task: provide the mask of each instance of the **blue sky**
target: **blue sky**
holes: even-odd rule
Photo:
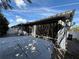
[[[39,20],[43,18],[45,18],[49,16],[51,16],[55,14],[63,12],[67,10],[70,10],[75,9],[76,10],[73,20],[74,23],[75,21],[77,25],[79,22],[79,0],[32,0],[32,4],[31,4],[26,1],[25,2],[22,0],[10,0],[12,1],[11,5],[15,8],[12,10],[2,10],[2,12],[8,20],[10,24],[9,26],[12,26],[20,23],[24,23],[32,21]]]

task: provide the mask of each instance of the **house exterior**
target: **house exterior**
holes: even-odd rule
[[[27,24],[22,24],[22,26],[26,32],[30,34],[35,37],[39,37],[37,38],[41,37],[45,39],[48,39],[52,41],[55,47],[55,53],[54,51],[56,58],[57,59],[64,59],[64,56],[62,56],[66,53],[64,52],[67,51],[66,46],[67,48],[66,43],[67,45],[68,30],[71,26],[72,21],[74,13],[75,10],[70,10],[72,11],[68,11],[61,13],[55,15],[41,20],[33,22],[25,23]],[[20,26],[20,25],[21,24],[17,25]]]

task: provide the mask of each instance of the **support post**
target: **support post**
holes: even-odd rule
[[[36,25],[34,25],[32,29],[32,36],[36,37]]]

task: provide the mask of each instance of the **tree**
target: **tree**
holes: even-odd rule
[[[9,28],[8,26],[9,22],[7,20],[4,16],[4,15],[0,13],[0,36],[2,36],[6,34]]]

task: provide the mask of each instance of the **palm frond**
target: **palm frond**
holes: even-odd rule
[[[0,8],[7,9],[12,9],[13,7],[7,2],[11,2],[11,0],[1,0]]]
[[[0,7],[0,8],[7,9],[13,9],[13,7],[8,3],[11,3],[11,0],[1,0]],[[28,1],[26,2],[32,3],[32,1],[31,0],[27,0]],[[27,1],[25,0],[23,0],[23,1]]]
[[[32,1],[30,0],[26,0],[30,3],[32,3]]]

